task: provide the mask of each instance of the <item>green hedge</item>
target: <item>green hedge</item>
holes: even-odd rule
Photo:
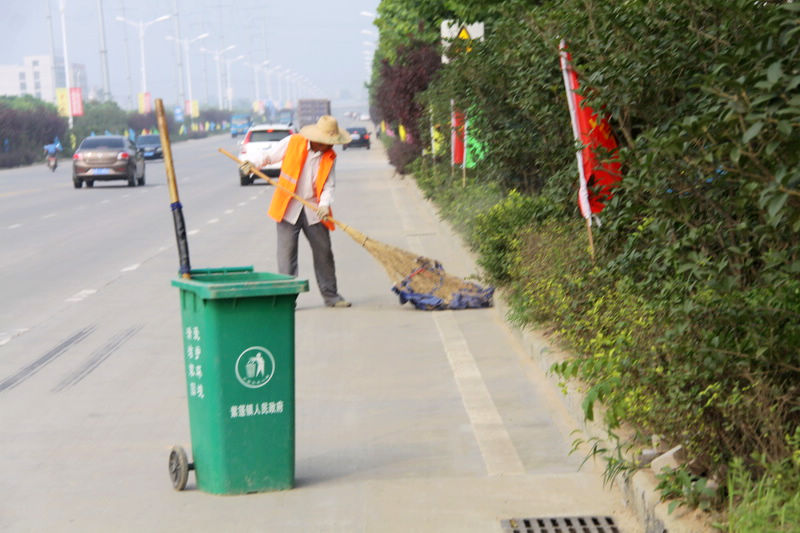
[[[471,131],[486,147],[487,157],[467,174],[467,183],[431,162],[417,162],[417,175],[427,195],[441,201],[443,214],[457,214],[488,275],[511,293],[516,321],[549,327],[577,356],[554,369],[567,378],[581,379],[589,387],[584,411],[592,418],[594,401],[604,402],[610,431],[624,422],[639,430],[632,440],[618,443],[621,450],[643,446],[651,433],[688,449],[689,469],[661,479],[664,494],[694,505],[706,502],[696,476],[717,478],[732,502],[740,502],[736,487],[787,466],[800,452],[795,434],[800,423],[800,162],[800,4],[776,1],[724,0],[624,1],[576,0],[529,2],[471,2],[458,15],[472,21],[491,11],[485,41],[453,53],[452,62],[439,70],[429,88],[415,97],[431,110],[435,124],[449,124],[450,101],[468,113]],[[590,261],[585,227],[577,211],[574,148],[558,61],[558,41],[567,38],[590,105],[606,111],[620,143],[624,179],[594,232],[597,261]],[[478,206],[479,190],[510,192],[492,207]],[[378,23],[386,46],[403,39],[391,31],[391,19]],[[393,0],[389,17],[405,4],[409,14],[426,15],[416,3]],[[635,467],[613,453],[608,466],[612,473]],[[799,490],[797,476],[785,476],[779,491]],[[766,517],[758,530],[781,530]]]

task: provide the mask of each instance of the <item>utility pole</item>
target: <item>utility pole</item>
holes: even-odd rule
[[[51,69],[53,92],[53,102],[57,103],[56,87],[58,86],[57,80],[56,57],[56,50],[55,41],[52,18],[52,6],[50,0],[47,0],[48,13],[47,17],[50,41],[51,55]]]
[[[134,105],[133,103],[134,91],[131,70],[129,46],[127,31],[127,28],[123,33],[125,52],[125,56],[127,73],[128,91],[128,109],[133,111]],[[123,19],[125,16],[124,0],[120,0],[120,5]]]
[[[184,87],[184,81],[183,76],[184,72],[183,63],[183,50],[179,18],[179,11],[178,0],[174,0],[174,9],[175,31],[176,37],[175,41],[176,47],[178,83],[178,104],[182,109],[185,108],[185,103],[186,99]]]
[[[103,6],[103,0],[97,0],[98,15],[100,35],[100,51],[101,67],[103,78],[103,92],[102,101],[111,101],[107,51],[105,37],[104,23]]]
[[[60,0],[60,16],[62,32],[62,40],[64,56],[67,98],[68,106],[68,124],[70,130],[74,127],[73,118],[72,103],[70,67],[69,64],[66,32],[65,17],[65,0]]]

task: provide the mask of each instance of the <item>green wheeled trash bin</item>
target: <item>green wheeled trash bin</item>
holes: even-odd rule
[[[294,479],[294,368],[295,304],[298,293],[308,291],[308,282],[280,274],[256,272],[250,267],[191,270],[191,278],[173,280],[172,285],[179,288],[182,317],[183,357],[186,377],[193,464],[188,462],[185,451],[179,446],[174,447],[168,463],[174,488],[181,490],[185,487],[189,470],[195,470],[197,489],[214,494],[237,494],[288,489],[292,487]]]

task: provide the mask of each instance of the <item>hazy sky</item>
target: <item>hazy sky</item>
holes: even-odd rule
[[[190,63],[193,95],[203,106],[208,98],[215,107],[217,103],[217,68],[213,56],[200,49],[218,50],[235,45],[223,58],[233,59],[246,56],[230,65],[234,99],[255,97],[254,72],[246,63],[259,64],[266,60],[305,76],[322,91],[322,96],[341,101],[348,93],[351,100],[366,100],[363,84],[368,79],[364,51],[374,49],[366,43],[376,41],[377,30],[364,12],[375,14],[379,0],[290,0],[286,1],[266,0],[0,0],[0,64],[21,66],[25,55],[51,55],[51,41],[48,26],[48,5],[51,11],[56,55],[62,55],[60,1],[64,3],[69,62],[86,65],[89,87],[103,88],[100,54],[100,26],[98,5],[102,4],[112,98],[125,108],[131,106],[141,86],[140,42],[138,29],[115,19],[120,15],[134,22],[147,21],[178,11],[182,39],[191,39],[207,32],[209,36],[190,45]],[[164,37],[177,35],[174,18],[148,25],[145,31],[145,58],[147,86],[153,98],[163,98],[168,105],[178,102],[177,58],[175,42]],[[265,76],[259,72],[260,97],[266,98]],[[278,96],[277,78],[273,74],[271,85],[274,98]],[[226,65],[224,60],[220,65],[224,80]],[[188,85],[183,88],[188,98]]]

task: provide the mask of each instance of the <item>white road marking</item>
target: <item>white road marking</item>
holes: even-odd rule
[[[48,214],[43,216],[42,219],[47,219],[52,218],[56,216],[56,213],[50,213]]]
[[[247,205],[246,202],[240,202],[238,205],[239,207],[243,207]]]
[[[219,220],[218,218],[215,218],[211,219],[206,223],[210,224],[214,224],[219,222]]]
[[[128,272],[133,271],[139,268],[140,266],[141,265],[137,263],[137,264],[130,265],[121,269],[121,272]]]
[[[525,469],[501,417],[485,384],[479,368],[455,319],[453,311],[439,311],[431,314],[438,330],[466,411],[469,418],[489,476],[525,473]]]
[[[254,195],[250,197],[250,200],[256,200],[257,198],[258,197]]]
[[[103,205],[101,204],[106,204],[110,203],[110,200],[109,199],[105,199],[98,203],[100,204]]]
[[[233,214],[234,212],[234,210],[232,209],[228,209],[223,213],[230,215],[228,214]]]
[[[93,289],[85,289],[66,299],[65,302],[79,302],[92,295],[96,293],[97,291]]]
[[[485,464],[489,476],[524,474],[525,468],[484,381],[481,372],[457,322],[453,311],[438,311],[430,313],[438,331],[466,412]],[[413,231],[414,223],[406,209],[398,209],[402,225],[407,235],[418,233]],[[407,240],[411,249],[424,253],[421,239],[417,236],[410,236]],[[393,188],[392,192],[396,207],[400,205],[397,188]]]
[[[8,226],[8,229],[16,229],[23,226],[20,224],[16,223],[18,224],[13,224],[10,226]]]
[[[188,231],[187,234],[188,235],[190,236],[195,235],[200,231],[196,229],[194,230]]]
[[[12,338],[22,334],[28,331],[28,327],[23,329],[18,329],[6,332],[0,332],[0,346],[7,344]]]

